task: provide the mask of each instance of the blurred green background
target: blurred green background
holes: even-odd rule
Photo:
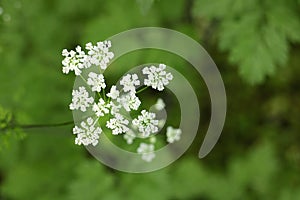
[[[0,0],[0,106],[14,113],[14,121],[23,124],[54,123],[72,120],[72,114],[68,109],[74,79],[73,75],[65,76],[61,73],[62,48],[72,49],[78,44],[83,45],[90,41],[95,42],[131,28],[147,26],[156,26],[170,28],[186,34],[202,44],[217,64],[224,80],[228,101],[228,111],[225,127],[220,139],[216,146],[208,156],[201,160],[197,158],[198,151],[208,126],[210,114],[210,102],[205,85],[186,62],[164,52],[148,50],[129,54],[118,60],[107,75],[112,82],[133,66],[149,62],[163,62],[175,67],[189,77],[195,89],[200,90],[199,98],[202,119],[197,140],[179,160],[164,169],[146,174],[128,174],[112,170],[101,164],[89,155],[84,147],[74,146],[74,137],[71,132],[72,126],[56,128],[21,130],[0,133],[0,199],[8,200],[99,199],[153,199],[157,200],[174,199],[220,200],[227,199],[269,199],[292,200],[300,199],[300,134],[299,112],[300,108],[299,81],[300,73],[300,0],[294,0],[120,0],[46,0],[40,1],[18,0]]]

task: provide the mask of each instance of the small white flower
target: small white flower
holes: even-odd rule
[[[132,124],[136,127],[137,127],[139,131],[142,135],[142,137],[147,137],[152,133],[156,133],[158,130],[157,124],[158,126],[158,120],[155,120],[156,115],[154,114],[156,113],[152,113],[145,111],[147,110],[142,110],[140,115],[138,117],[133,120],[132,119]]]
[[[126,111],[137,110],[139,107],[141,103],[141,102],[137,96],[136,97],[135,93],[131,92],[128,94],[126,94],[122,96],[123,97],[117,99],[118,102],[123,106]]]
[[[77,46],[75,50],[67,51],[69,50],[65,49],[62,51],[62,55],[65,57],[62,62],[63,67],[62,69],[63,73],[67,74],[71,71],[74,71],[77,76],[81,74],[81,69],[89,67],[88,66],[87,61],[88,59],[86,54],[82,51],[80,46]]]
[[[113,53],[109,51],[109,49],[111,46],[111,42],[109,41],[106,41],[102,42],[97,42],[97,43],[94,47],[91,42],[86,44],[86,49],[88,50],[89,60],[90,63],[97,66],[101,66],[99,67],[104,70],[106,69],[108,64],[110,61],[114,56],[114,54]]]
[[[167,126],[167,131],[166,136],[167,134],[167,140],[169,143],[173,143],[173,142],[181,140],[180,139],[180,137],[182,133],[181,129],[174,129],[173,127],[169,126],[168,128]]]
[[[117,99],[119,96],[119,91],[117,90],[115,85],[113,85],[110,90],[110,92],[106,95],[112,99]]]
[[[161,128],[163,128],[166,122],[166,120],[164,119],[160,119],[158,123],[158,127]]]
[[[160,98],[158,98],[156,104],[155,105],[155,109],[159,111],[164,109],[165,108],[165,104],[163,100]]]
[[[93,97],[89,97],[89,93],[86,91],[85,87],[81,86],[80,88],[79,86],[79,90],[73,90],[72,93],[72,102],[69,106],[70,109],[72,110],[76,110],[80,109],[83,112],[85,112],[87,109],[94,101]]]
[[[111,106],[112,105],[108,103],[108,104],[101,98],[100,98],[98,103],[96,105],[96,103],[94,104],[92,109],[95,113],[97,117],[99,117],[104,116],[104,115],[109,113],[109,109]]]
[[[127,144],[132,144],[134,139],[136,138],[136,136],[132,130],[130,130],[126,132],[123,136],[124,139],[126,140]]]
[[[143,71],[142,69],[143,74],[148,75],[146,79],[144,79],[144,83],[146,86],[150,86],[154,89],[161,91],[164,89],[164,86],[168,85],[170,80],[174,79],[173,78],[172,74],[165,71],[166,65],[162,64],[159,64],[159,67],[152,66],[143,68]]]
[[[110,113],[113,115],[114,115],[118,113],[119,113],[119,111],[121,107],[121,105],[117,104],[115,104],[115,103],[111,101],[110,104],[111,109]]]
[[[150,137],[150,143],[152,143],[152,144],[156,143],[156,138],[157,137],[154,136]]]
[[[130,129],[126,126],[129,124],[129,121],[125,119],[124,118],[123,116],[117,113],[116,115],[115,113],[115,118],[110,119],[106,124],[107,128],[110,128],[112,130],[112,134],[115,135],[116,135],[127,132]]]
[[[97,74],[93,72],[90,72],[88,75],[89,78],[87,80],[87,84],[91,86],[92,91],[100,92],[103,87],[103,90],[106,86],[105,81],[103,74]]]
[[[152,144],[141,143],[137,150],[137,153],[142,155],[142,159],[147,162],[151,162],[155,157],[154,149],[154,145]]]
[[[77,136],[75,140],[75,144],[80,145],[82,144],[86,146],[87,145],[91,144],[95,147],[98,143],[99,136],[102,132],[102,129],[99,127],[95,128],[94,122],[95,124],[97,121],[97,120],[95,121],[91,118],[89,118],[85,121],[81,122],[80,127],[76,126],[73,129],[73,134],[76,134]]]
[[[140,82],[138,78],[137,74],[128,74],[124,76],[123,77],[120,82],[120,83],[123,87],[123,89],[125,92],[132,91],[130,92],[135,92],[135,86],[141,85],[140,84]]]

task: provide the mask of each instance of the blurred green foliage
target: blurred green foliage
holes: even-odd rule
[[[262,1],[258,0],[247,0],[243,1],[231,0],[209,1],[211,0],[196,0],[193,14],[196,16],[202,17],[214,22],[217,26],[219,44],[218,45],[220,49],[229,52],[229,61],[239,66],[239,72],[244,79],[250,83],[260,83],[264,80],[266,76],[274,74],[276,70],[276,66],[284,66],[287,62],[290,45],[289,42],[295,43],[300,42],[300,27],[299,2],[292,0],[274,0],[276,1],[266,0]]]
[[[10,143],[14,140],[24,139],[26,135],[25,134],[22,129],[18,128],[20,127],[15,127],[15,121],[12,113],[9,111],[0,106],[0,151],[5,149],[10,146]]]
[[[0,111],[0,120],[9,121],[5,110],[13,112],[14,120],[23,124],[38,123],[55,123],[72,119],[71,113],[68,109],[74,76],[63,76],[61,69],[61,50],[65,48],[72,49],[78,44],[82,45],[89,41],[96,42],[128,29],[145,26],[158,26],[175,29],[188,35],[203,44],[218,66],[222,74],[228,94],[228,117],[222,136],[216,147],[206,158],[199,160],[197,154],[204,135],[209,123],[210,109],[209,97],[203,82],[185,62],[174,55],[159,51],[149,50],[131,53],[117,60],[107,72],[108,84],[112,83],[133,66],[149,62],[163,62],[174,67],[188,77],[194,88],[201,91],[198,97],[200,103],[202,119],[197,139],[183,157],[167,168],[147,174],[129,174],[114,171],[104,166],[89,155],[83,147],[75,146],[70,126],[58,128],[27,130],[27,137],[23,140],[16,140],[7,133],[0,132],[0,145],[8,136],[9,146],[0,152],[0,199],[14,199],[18,200],[37,199],[41,200],[52,199],[175,199],[270,199],[291,200],[300,199],[300,156],[299,115],[300,101],[299,97],[300,53],[300,2],[295,0],[244,0],[221,0],[217,1],[199,0],[139,0],[135,1],[123,0],[92,0],[88,1],[74,0],[47,0],[34,2],[27,0],[0,0],[1,13],[0,18],[0,103],[5,109]]]

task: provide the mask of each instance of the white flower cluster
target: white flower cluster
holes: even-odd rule
[[[61,54],[65,57],[62,62],[63,66],[63,72],[67,74],[72,70],[85,81],[86,86],[80,86],[72,91],[72,101],[68,108],[86,113],[88,109],[94,114],[81,122],[80,125],[73,128],[73,133],[77,136],[75,140],[75,144],[82,145],[97,145],[102,131],[100,124],[105,124],[111,131],[112,135],[122,135],[127,144],[132,144],[138,136],[143,140],[149,139],[149,144],[142,142],[137,149],[137,153],[141,155],[142,159],[148,162],[152,161],[156,157],[154,152],[156,140],[155,134],[166,124],[164,119],[156,120],[156,114],[148,111],[144,109],[138,114],[140,107],[142,103],[137,94],[150,86],[154,89],[161,91],[173,78],[171,73],[166,72],[166,65],[161,64],[157,67],[153,66],[143,68],[142,73],[148,76],[144,80],[140,80],[137,74],[127,74],[120,79],[120,90],[114,85],[107,89],[103,73],[114,56],[109,50],[111,47],[111,41],[98,42],[94,47],[91,43],[86,44],[85,48],[87,52],[86,54],[79,46],[74,50],[69,51],[65,49]],[[181,135],[181,130],[167,127],[167,142],[172,143],[179,140]],[[99,72],[89,72],[86,80],[82,74],[82,70],[91,67],[92,65],[99,66]],[[158,111],[163,110],[166,105],[160,97],[154,107]],[[137,117],[132,120],[130,116],[134,113]],[[94,98],[89,92],[98,93]],[[145,84],[139,91],[137,87],[141,87],[141,83]],[[110,90],[107,94],[105,90]]]
[[[123,77],[120,82],[120,83],[123,87],[124,92],[129,92],[127,91],[134,92],[135,92],[136,89],[135,86],[139,86],[140,84],[140,82],[138,78],[137,74],[126,74],[128,75],[124,76]]]
[[[96,113],[94,114],[98,117],[104,116],[104,115],[109,113],[109,110],[111,106],[111,104],[107,103],[101,98],[100,98],[98,103],[96,105],[96,102],[93,106],[93,109],[92,110]]]
[[[62,69],[63,73],[67,74],[71,71],[75,71],[74,72],[76,76],[81,75],[82,71],[82,69],[86,68],[90,68],[93,65],[99,66],[100,68],[104,70],[107,68],[108,64],[113,57],[115,57],[113,53],[108,50],[111,46],[111,42],[109,41],[105,41],[103,42],[99,42],[94,46],[93,47],[92,43],[87,43],[85,49],[87,50],[87,54],[84,52],[80,46],[76,46],[75,51],[73,50],[69,51],[65,48],[62,52],[62,56],[66,57],[62,61],[63,68]]]
[[[133,125],[138,128],[139,131],[142,135],[142,137],[149,137],[151,133],[156,133],[158,130],[158,120],[155,119],[156,116],[155,113],[151,113],[146,111],[147,110],[142,110],[141,115],[138,116],[138,118],[134,119],[132,122]]]
[[[123,136],[127,143],[128,144],[132,144],[134,139],[136,138],[136,137],[135,133],[131,130],[127,131],[124,135],[125,136]]]
[[[167,141],[170,143],[174,143],[175,141],[179,141],[180,139],[180,137],[182,133],[181,129],[176,129],[170,126],[168,127],[167,128],[167,134],[166,132],[167,137]]]
[[[152,66],[148,67],[146,67],[142,70],[143,74],[147,75],[148,76],[147,79],[144,80],[144,84],[148,86],[150,86],[154,89],[161,91],[165,88],[163,87],[169,84],[169,83],[173,78],[172,74],[165,71],[166,65],[164,64],[159,64],[159,67]]]
[[[86,145],[93,144],[91,145],[96,146],[98,143],[99,136],[102,132],[102,129],[99,127],[95,128],[95,122],[96,124],[97,120],[94,121],[93,119],[89,117],[86,121],[82,121],[80,125],[80,127],[75,126],[73,129],[73,133],[77,135],[77,137],[75,140],[75,144],[82,145],[80,144]]]
[[[83,112],[85,112],[87,109],[94,101],[93,97],[89,97],[89,93],[87,91],[85,87],[81,86],[78,90],[73,90],[72,93],[72,102],[69,106],[70,109],[73,110],[78,110],[78,109],[82,111]]]
[[[136,97],[135,93],[131,92],[128,94],[124,95],[116,100],[119,102],[122,106],[123,104],[124,109],[127,111],[136,110],[138,109],[141,103],[141,102],[137,96]]]
[[[138,153],[142,155],[142,159],[146,161],[147,162],[151,162],[155,157],[154,149],[154,145],[152,144],[140,143],[140,145],[137,150]]]
[[[165,107],[165,105],[164,101],[160,98],[158,98],[156,104],[154,106],[156,110],[160,111],[164,109]]]
[[[107,123],[106,126],[111,129],[112,129],[112,133],[113,135],[117,135],[123,133],[125,133],[130,129],[126,126],[130,123],[129,122],[126,118],[125,120],[124,118],[121,114],[117,113],[116,113],[114,117],[115,118],[110,119]]]
[[[107,96],[113,99],[117,99],[119,96],[119,91],[115,88],[117,87],[113,85],[111,88],[110,93],[107,94]]]
[[[97,74],[93,72],[90,72],[88,76],[90,77],[87,80],[87,84],[91,86],[92,91],[99,92],[102,90],[100,89],[105,89],[106,86],[103,74]]]
[[[102,42],[97,42],[97,43],[94,47],[91,42],[86,44],[86,48],[88,51],[88,56],[89,54],[88,61],[91,63],[89,64],[93,64],[97,66],[101,66],[99,67],[104,70],[106,69],[109,62],[114,56],[115,55],[111,52],[109,52],[109,48],[111,47],[111,42],[110,41],[106,41]]]

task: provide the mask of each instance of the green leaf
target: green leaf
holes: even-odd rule
[[[288,59],[289,41],[294,42],[300,42],[300,16],[296,9],[296,1],[291,1],[277,0],[275,4],[273,1],[253,1],[225,0],[219,1],[197,0],[194,12],[194,16],[214,20],[218,20],[219,36],[219,49],[229,52],[229,60],[233,65],[237,65],[239,69],[239,73],[246,82],[253,84],[262,83],[266,77],[274,74],[277,67],[286,65]]]
[[[216,18],[214,17],[222,18],[227,16],[228,15],[228,11],[231,5],[231,0],[221,0],[217,1],[205,0],[197,0],[193,3],[195,4],[193,8],[193,15],[197,17],[205,17],[211,19]]]

